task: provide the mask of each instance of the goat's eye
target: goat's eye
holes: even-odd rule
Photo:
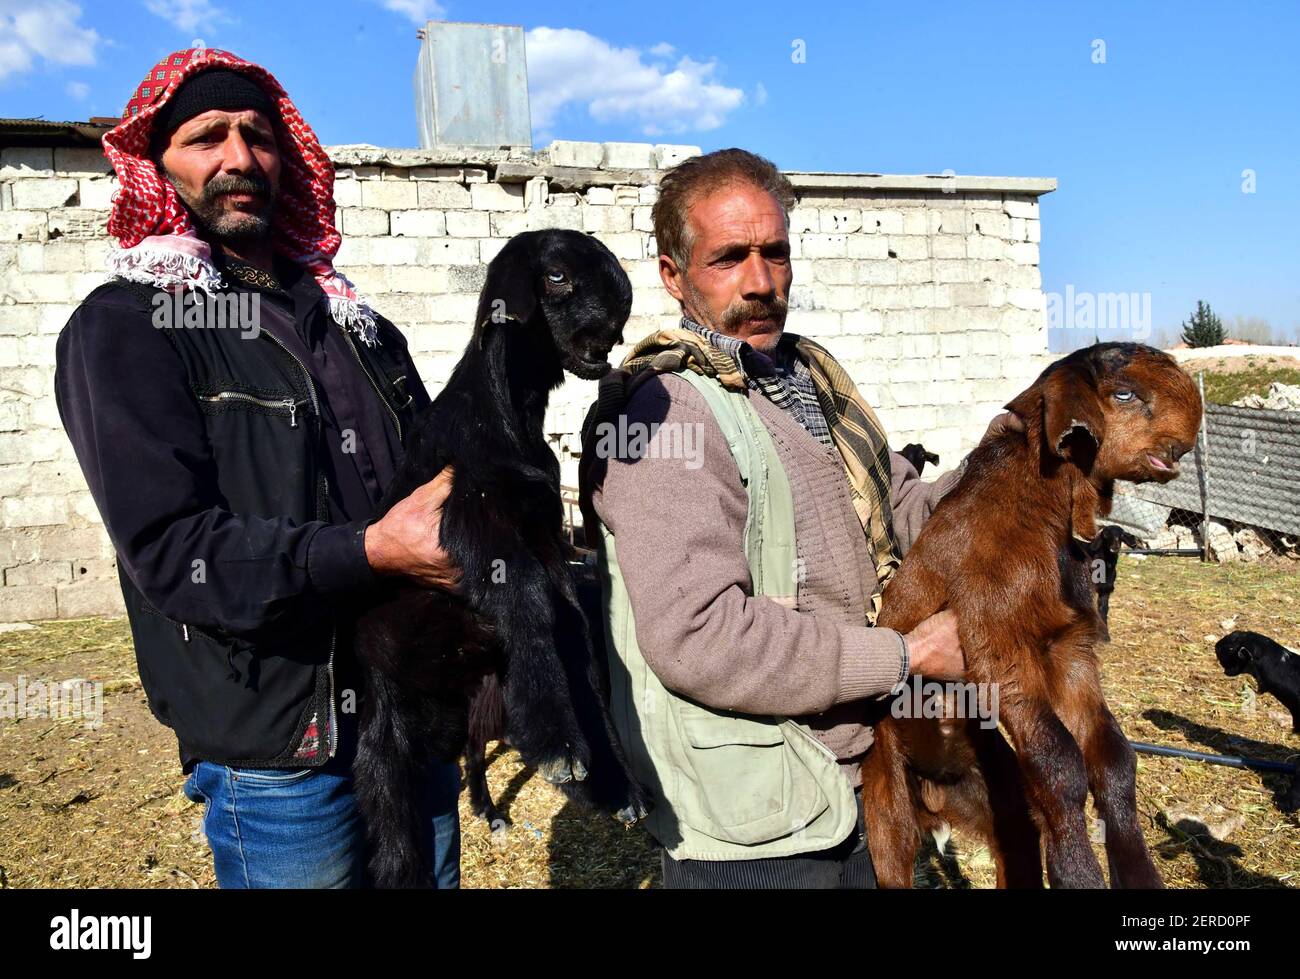
[[[1127,390],[1119,390],[1114,393],[1114,398],[1118,401],[1125,403],[1133,401],[1135,397],[1134,392]]]
[[[552,271],[547,273],[546,277],[549,282],[556,284],[562,284],[567,280],[567,276],[563,272],[557,271]]]

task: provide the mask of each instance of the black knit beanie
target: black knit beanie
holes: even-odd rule
[[[155,147],[164,144],[175,130],[185,122],[204,112],[214,109],[232,111],[250,109],[260,111],[273,121],[279,116],[271,99],[261,87],[244,73],[223,68],[213,68],[193,76],[182,85],[158,112],[153,121],[151,140]]]

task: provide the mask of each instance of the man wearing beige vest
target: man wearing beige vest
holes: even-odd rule
[[[732,148],[690,159],[664,176],[653,214],[662,282],[683,310],[682,326],[646,337],[606,382],[588,420],[583,462],[589,539],[597,542],[606,612],[605,628],[615,722],[638,776],[656,801],[645,825],[662,847],[665,887],[872,887],[875,883],[860,814],[860,765],[873,740],[868,713],[911,674],[959,680],[964,664],[952,613],[940,612],[906,635],[874,626],[882,587],[957,473],[924,483],[904,457],[890,451],[878,422],[841,367],[818,345],[784,331],[792,273],[787,219],[794,189],[768,160]],[[1000,415],[993,430],[1015,421]]]

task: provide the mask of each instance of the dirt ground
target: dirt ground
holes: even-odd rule
[[[199,825],[202,808],[183,797],[174,738],[150,716],[137,676],[125,620],[74,620],[0,633],[0,684],[85,678],[104,682],[103,723],[93,730],[81,718],[0,719],[0,887],[213,887],[210,859]],[[1223,677],[1213,654],[1213,642],[1231,629],[1253,629],[1300,648],[1300,564],[1289,562],[1232,566],[1205,565],[1185,558],[1124,558],[1111,608],[1112,643],[1101,650],[1106,696],[1131,739],[1224,754],[1241,754],[1295,764],[1300,758],[1300,743],[1282,706],[1270,697],[1253,695],[1253,680]],[[1152,756],[1139,755],[1139,815],[1158,867],[1169,887],[1300,887],[1300,822],[1274,805],[1288,777]],[[658,858],[641,831],[624,831],[609,819],[580,815],[508,750],[496,747],[489,774],[492,789],[513,823],[501,840],[469,813],[462,793],[464,887],[653,887],[659,883]],[[932,848],[918,863],[917,884],[932,887],[988,887],[994,878],[987,852],[973,841],[956,838],[943,858]]]

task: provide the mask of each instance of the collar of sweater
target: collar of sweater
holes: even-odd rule
[[[775,375],[785,375],[791,373],[790,360],[794,355],[795,339],[792,335],[783,333],[773,351],[769,354],[759,351],[743,339],[727,335],[697,323],[687,315],[682,317],[681,326],[703,338],[715,348],[729,355],[736,363],[742,375],[747,382],[754,378]]]

